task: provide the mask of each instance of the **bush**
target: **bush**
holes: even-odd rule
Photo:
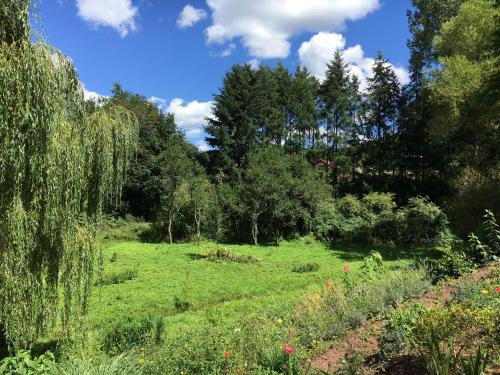
[[[112,355],[117,355],[138,346],[143,346],[152,342],[156,344],[161,344],[164,327],[164,323],[162,319],[158,319],[155,323],[151,317],[140,320],[129,318],[117,321],[109,330],[104,337],[102,349],[105,352]]]
[[[448,221],[444,212],[436,205],[425,198],[419,197],[409,199],[408,205],[402,211],[402,240],[408,243],[420,245],[435,245],[448,242],[450,235],[448,227]]]
[[[450,237],[447,218],[440,208],[426,199],[419,197],[410,199],[407,206],[397,210],[393,194],[372,193],[364,196],[362,200],[350,195],[323,206],[320,210],[315,220],[315,234],[320,240],[328,242],[339,240],[367,243],[407,243],[415,245],[436,245],[447,242]]]
[[[212,249],[207,250],[205,257],[207,260],[218,263],[224,262],[247,263],[245,264],[252,263],[256,263],[259,261],[258,259],[248,255],[237,255],[228,250],[222,248]]]
[[[306,263],[308,264],[301,265],[297,265],[293,267],[292,272],[297,273],[311,273],[316,272],[320,269],[320,265],[317,263]]]
[[[54,373],[55,369],[55,362],[54,355],[49,352],[40,356],[32,358],[29,352],[24,350],[16,352],[15,356],[4,358],[0,363],[0,374],[15,375],[49,375]]]
[[[105,275],[98,279],[96,283],[97,286],[105,286],[110,285],[121,284],[127,281],[134,280],[137,276],[137,271],[135,270],[126,270],[115,274]]]
[[[451,249],[445,252],[443,256],[438,261],[433,264],[431,264],[430,271],[431,278],[433,283],[437,283],[439,281],[450,277],[457,278],[463,275],[470,273],[474,270],[474,264],[471,258],[466,253],[465,245],[460,241],[455,241],[452,245]]]

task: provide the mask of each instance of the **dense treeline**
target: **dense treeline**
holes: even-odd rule
[[[130,170],[124,201],[133,215],[156,221],[156,239],[208,237],[224,241],[267,242],[309,233],[319,208],[329,201],[350,194],[361,196],[374,192],[394,193],[397,205],[405,205],[411,197],[424,196],[445,208],[458,235],[464,236],[476,227],[486,207],[497,213],[500,207],[498,101],[498,5],[488,0],[450,1],[435,0],[427,1],[413,0],[414,9],[407,13],[412,37],[409,41],[411,82],[402,87],[389,61],[379,52],[365,89],[361,89],[359,79],[352,74],[340,51],[333,51],[322,83],[305,68],[299,67],[291,74],[282,63],[273,68],[263,65],[254,70],[250,65],[235,65],[227,72],[219,92],[214,98],[213,115],[206,126],[207,142],[213,150],[198,154],[175,129],[175,121],[172,115],[163,115],[144,98],[116,89],[112,99],[136,113],[142,123],[139,157]]]

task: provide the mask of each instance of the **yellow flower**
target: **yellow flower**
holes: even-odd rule
[[[481,291],[483,295],[485,295],[489,294],[488,290],[484,289]]]
[[[283,324],[283,320],[282,319],[278,319],[276,323],[279,325]]]

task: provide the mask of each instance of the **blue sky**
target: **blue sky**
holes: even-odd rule
[[[211,96],[219,90],[225,72],[235,63],[271,64],[282,61],[293,71],[298,63],[304,65],[320,78],[326,62],[337,48],[342,49],[353,73],[365,80],[378,50],[382,50],[394,66],[402,82],[407,80],[408,51],[405,44],[408,37],[406,11],[411,7],[410,0],[121,0],[41,0],[40,11],[44,33],[49,41],[72,59],[89,94],[108,95],[113,82],[118,81],[127,89],[153,99],[165,111],[175,112],[178,124],[198,147],[203,148],[203,118],[209,114]]]

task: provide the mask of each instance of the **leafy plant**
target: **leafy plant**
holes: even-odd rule
[[[471,355],[467,358],[460,358],[461,366],[464,375],[484,375],[488,364],[489,358],[489,352],[481,348],[479,345],[475,355]]]
[[[364,258],[361,268],[363,275],[365,279],[372,279],[376,278],[380,275],[384,268],[383,259],[382,255],[376,251],[371,251],[369,256]]]
[[[431,334],[426,343],[426,345],[428,352],[428,369],[429,375],[446,375],[451,374],[453,367],[453,350],[451,340],[446,344],[442,344],[437,337],[433,334]]]
[[[108,331],[104,337],[102,348],[104,352],[113,355],[117,355],[138,346],[143,346],[149,343],[161,344],[164,327],[163,321],[162,323],[160,318],[155,322],[151,316],[150,317],[139,320],[132,318],[128,318],[117,321]]]
[[[221,248],[217,248],[215,249],[209,249],[206,253],[205,258],[213,262],[219,263],[223,262],[248,263],[256,263],[259,261],[258,259],[248,255],[237,255],[228,250]]]
[[[131,281],[137,277],[137,271],[135,270],[127,270],[109,275],[105,275],[99,278],[96,283],[97,286],[103,286],[121,284],[127,281]]]
[[[53,375],[55,368],[55,360],[54,355],[50,352],[37,357],[32,357],[28,351],[24,350],[20,350],[12,357],[5,357],[0,363],[0,374],[15,375]]]
[[[318,263],[308,263],[306,264],[293,266],[292,272],[297,273],[311,273],[316,272],[319,270],[320,266]]]
[[[191,303],[185,300],[181,300],[178,296],[174,296],[173,304],[176,311],[176,312],[181,313],[188,311],[191,307]]]
[[[124,375],[139,375],[143,374],[140,362],[144,360],[140,357],[138,360],[130,353],[122,353],[114,357],[101,356],[89,358],[82,356],[72,356],[64,360],[58,365],[57,370],[50,375]]]

